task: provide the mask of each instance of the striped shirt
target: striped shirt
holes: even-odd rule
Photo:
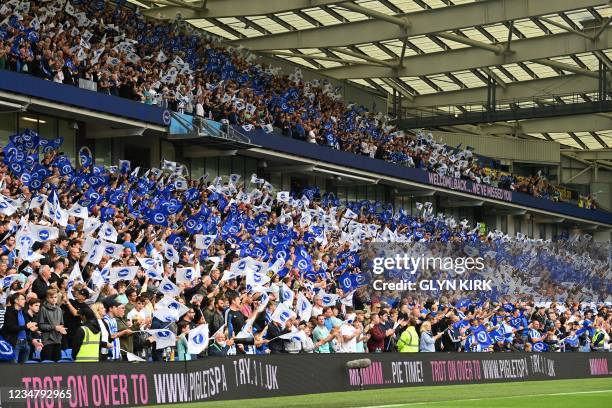
[[[539,342],[542,335],[539,331],[534,329],[530,329],[528,333],[529,333],[529,337],[531,341],[535,343],[536,341],[533,339],[537,339],[537,343],[538,341]]]
[[[121,360],[120,347],[119,337],[116,338],[111,341],[113,348],[108,350],[109,352],[109,360]],[[110,315],[105,315],[103,318],[107,324],[109,328],[109,339],[112,334],[118,333],[118,328],[117,323],[115,318],[108,316]]]

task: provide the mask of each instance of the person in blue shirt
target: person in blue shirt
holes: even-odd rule
[[[60,236],[58,243],[55,247],[54,250],[55,254],[60,257],[67,257],[69,253],[68,252],[68,245],[69,241],[68,237],[64,235],[65,236]]]
[[[8,257],[8,266],[11,267],[14,265],[14,260],[17,256],[17,252],[15,246],[16,241],[14,236],[10,236],[6,239],[6,243],[0,247],[0,254],[9,256]]]
[[[124,248],[128,248],[130,249],[132,254],[136,254],[138,251],[136,245],[132,242],[131,241],[131,234],[126,232],[123,236],[123,242],[122,244]]]

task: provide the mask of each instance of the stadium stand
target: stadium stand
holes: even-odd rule
[[[0,17],[5,19],[0,33],[2,53],[0,67],[73,86],[84,80],[99,92],[142,102],[242,126],[245,131],[260,127],[269,132],[277,131],[286,136],[437,173],[447,176],[557,201],[563,200],[560,191],[538,173],[527,177],[519,177],[481,165],[469,146],[458,152],[427,137],[410,137],[390,123],[386,114],[368,112],[363,106],[344,104],[338,92],[329,82],[303,81],[300,68],[290,75],[281,74],[278,68],[250,64],[242,50],[225,47],[212,37],[197,35],[192,25],[181,26],[180,20],[165,24],[150,21],[135,11],[110,2],[91,2],[69,1],[63,6],[55,2],[39,6],[34,2],[10,1],[3,8]],[[583,208],[598,208],[597,200],[593,197],[581,198],[575,202]]]

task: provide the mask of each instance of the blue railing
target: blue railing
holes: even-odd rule
[[[161,126],[168,126],[170,119],[169,112],[159,107],[145,104],[123,98],[82,89],[77,87],[60,84],[27,75],[4,70],[0,70],[0,90],[8,92],[46,100],[125,118]]]

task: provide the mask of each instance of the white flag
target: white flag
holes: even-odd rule
[[[59,235],[59,229],[55,227],[45,226],[41,225],[31,224],[30,227],[30,234],[34,241],[44,242],[45,241],[57,239]]]
[[[243,259],[235,262],[231,264],[230,271],[238,276],[246,276],[247,272],[247,271],[252,269],[251,267],[253,260],[251,257],[247,257]]]
[[[283,284],[280,288],[280,301],[285,305],[289,307],[289,308],[292,307],[294,298],[294,293],[284,282]]]
[[[301,321],[309,321],[311,317],[312,313],[312,304],[308,300],[303,293],[299,293],[296,306],[297,313]]]
[[[176,341],[176,336],[171,330],[167,329],[160,329],[152,330],[146,330],[146,332],[150,334],[155,339],[156,345],[156,349],[163,349],[167,347],[171,347],[175,345]]]
[[[328,294],[324,293],[320,295],[323,302],[324,306],[334,306],[336,303],[339,297],[339,295],[335,294]]]
[[[69,215],[71,215],[78,218],[85,219],[83,220],[88,219],[88,211],[87,207],[81,206],[77,203],[75,203],[68,211]]]
[[[132,353],[126,351],[126,355],[128,362],[145,362],[146,360]]]
[[[214,235],[206,235],[198,234],[196,235],[195,236],[195,245],[197,249],[208,249],[209,246],[213,243],[216,238],[216,234]]]
[[[101,225],[101,221],[97,218],[89,218],[85,219],[84,224],[83,231],[85,235],[88,235],[92,233]]]
[[[115,259],[120,259],[122,255],[124,248],[121,244],[115,244],[111,242],[101,241],[100,246],[103,252],[103,254]]]
[[[179,287],[177,286],[166,277],[165,277],[160,284],[158,290],[160,292],[167,296],[174,297],[178,296],[179,295],[181,291]]]
[[[181,303],[165,295],[156,305],[156,309],[152,315],[161,321],[166,323],[175,322],[179,320],[181,316],[188,312],[189,308]]]
[[[147,270],[156,268],[158,266],[158,262],[155,260],[151,258],[137,258],[143,269]]]
[[[118,233],[113,225],[107,221],[100,227],[100,230],[98,236],[108,241],[115,242],[117,242],[118,237]]]
[[[280,303],[275,310],[271,318],[271,320],[285,326],[286,322],[292,318],[295,317],[295,313],[284,303]]]
[[[196,268],[192,267],[184,267],[182,268],[177,268],[175,273],[177,283],[187,282],[191,282],[200,277],[199,269],[196,272]]]
[[[110,268],[109,283],[113,284],[121,280],[132,280],[135,276],[139,268],[138,266],[132,266],[130,267],[124,266],[120,267],[116,267]]]
[[[178,263],[179,261],[179,255],[175,248],[170,244],[166,244],[164,252],[165,257],[171,262],[174,263]]]
[[[277,200],[283,202],[287,202],[289,201],[290,193],[286,191],[282,191],[277,193]]]
[[[208,347],[209,337],[209,329],[208,324],[202,324],[191,330],[188,334],[188,348],[187,350],[189,354],[199,354],[203,351]]]
[[[282,335],[277,337],[281,339],[296,341],[300,342],[305,340],[307,336],[306,335],[302,330],[299,330],[295,329],[297,330]]]

